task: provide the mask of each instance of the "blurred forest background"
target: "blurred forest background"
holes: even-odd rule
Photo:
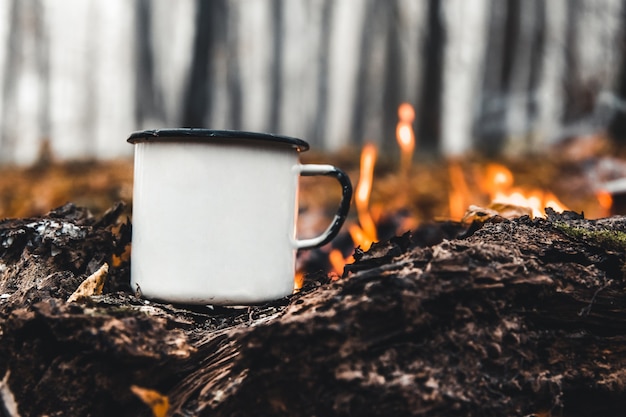
[[[386,209],[401,194],[412,219],[461,218],[469,204],[488,204],[493,193],[480,184],[491,166],[482,158],[501,159],[512,171],[509,186],[556,193],[566,207],[596,216],[626,212],[626,106],[626,0],[107,0],[5,0],[0,3],[0,217],[20,217],[45,212],[70,200],[99,214],[118,199],[132,204],[132,147],[125,140],[132,131],[168,127],[198,127],[260,131],[294,136],[310,141],[312,150],[303,155],[303,161],[333,163],[348,171],[355,183],[364,173],[359,168],[359,155],[365,143],[375,143],[378,153],[371,205]],[[409,122],[415,133],[416,151],[404,151],[402,161],[415,159],[411,179],[398,176],[400,153],[396,139],[397,110],[402,103],[412,104],[416,116]],[[302,182],[301,210],[334,210],[334,190]]]
[[[95,157],[104,159],[132,155],[132,147],[124,141],[130,132],[146,128],[191,126],[271,132],[300,137],[310,142],[313,148],[331,151],[367,141],[375,142],[384,150],[394,152],[398,104],[409,101],[416,109],[415,127],[418,152],[452,156],[475,150],[491,154],[537,151],[567,138],[600,133],[621,139],[625,137],[626,83],[626,0],[294,0],[108,0],[7,0],[0,2],[0,164],[29,164],[36,160],[41,144],[47,141],[53,154],[63,159]]]

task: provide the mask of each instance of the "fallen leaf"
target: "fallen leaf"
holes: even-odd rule
[[[475,205],[470,205],[462,220],[463,222],[468,223],[475,221],[486,222],[495,218],[512,219],[527,215],[528,216],[533,217],[532,209],[528,207],[504,203],[493,203],[486,207],[482,207]]]
[[[84,280],[74,292],[70,296],[66,302],[74,302],[94,295],[98,295],[102,294],[104,284],[109,268],[107,262],[94,273]]]
[[[134,385],[130,387],[133,393],[147,405],[150,407],[153,413],[154,417],[166,417],[168,411],[170,406],[168,397],[162,394],[155,390],[144,388]]]

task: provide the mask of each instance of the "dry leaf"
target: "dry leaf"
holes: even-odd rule
[[[531,208],[512,204],[502,203],[492,203],[487,207],[482,207],[475,205],[470,205],[462,220],[463,222],[468,223],[475,221],[485,222],[494,218],[498,217],[506,219],[513,219],[527,215],[533,218],[533,213]]]
[[[170,406],[168,397],[162,394],[155,390],[143,388],[132,384],[131,388],[132,392],[140,398],[144,403],[150,407],[153,413],[154,417],[166,417],[168,411]]]
[[[74,302],[94,295],[98,295],[102,294],[104,284],[109,268],[107,262],[94,273],[84,280],[70,297],[68,298],[67,302]]]

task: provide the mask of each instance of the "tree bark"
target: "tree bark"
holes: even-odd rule
[[[571,213],[540,219],[492,220],[484,224],[475,224],[456,238],[428,247],[417,246],[417,234],[408,234],[377,244],[365,254],[359,250],[339,281],[310,277],[300,293],[265,305],[237,308],[176,306],[138,299],[128,288],[128,262],[119,260],[130,239],[129,224],[116,222],[122,208],[116,207],[98,221],[73,206],[65,206],[41,218],[0,221],[0,409],[7,415],[109,415],[132,416],[151,415],[150,409],[130,389],[136,386],[156,391],[169,399],[169,416],[323,416],[357,415],[372,416],[407,415],[415,416],[584,415],[621,416],[626,405],[626,295],[623,269],[626,244],[626,217],[590,221]],[[105,262],[112,266],[103,293],[70,303],[66,300],[79,284]]]

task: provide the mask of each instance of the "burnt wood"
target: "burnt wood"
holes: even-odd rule
[[[626,294],[624,280],[626,220],[623,216],[588,221],[573,213],[551,214],[548,219],[493,220],[470,228],[463,236],[421,248],[412,234],[396,237],[358,255],[339,281],[330,282],[321,274],[309,277],[302,292],[266,305],[239,308],[174,306],[139,299],[128,287],[128,262],[116,261],[130,241],[130,223],[118,221],[123,208],[118,205],[100,220],[69,204],[39,218],[0,221],[0,415],[150,416],[152,412],[131,390],[131,386],[153,389],[169,398],[171,416],[380,416],[623,415],[626,407]],[[105,262],[111,266],[103,294],[71,303],[66,301],[79,284]]]

